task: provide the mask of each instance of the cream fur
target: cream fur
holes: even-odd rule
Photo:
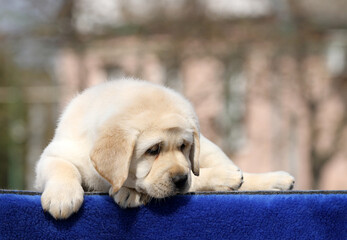
[[[276,172],[260,174],[243,173],[217,146],[200,134],[198,120],[191,104],[179,94],[167,88],[138,80],[125,79],[107,82],[95,87],[88,89],[73,99],[67,107],[60,119],[53,139],[43,152],[36,168],[36,188],[43,192],[41,199],[43,209],[50,212],[52,216],[58,219],[68,217],[79,209],[83,201],[84,190],[93,191],[107,191],[121,207],[136,207],[146,203],[152,198],[161,198],[189,191],[267,190],[284,190],[291,189],[294,183],[294,178],[285,172]],[[186,182],[178,188],[172,180],[178,176],[187,176]]]

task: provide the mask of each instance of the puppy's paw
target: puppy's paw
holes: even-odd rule
[[[117,193],[113,194],[112,193],[112,187],[110,190],[110,196],[112,196],[115,202],[122,208],[132,208],[141,206],[146,204],[150,201],[150,197],[148,195],[137,192],[136,190],[125,187],[121,187]]]
[[[209,178],[209,185],[211,186],[211,190],[214,191],[227,191],[236,190],[240,188],[243,183],[243,175],[241,170],[235,167],[217,167],[219,168],[214,168]]]
[[[271,176],[271,180],[272,178],[270,189],[273,190],[292,190],[294,186],[295,181],[294,177],[289,174],[289,173],[283,171],[279,171],[277,172],[273,172]]]
[[[69,217],[73,213],[78,211],[81,206],[83,202],[83,198],[84,192],[82,186],[77,182],[73,183],[73,182],[66,183],[54,182],[48,182],[43,193],[41,197],[41,203],[44,210],[49,212],[55,219],[65,219]]]

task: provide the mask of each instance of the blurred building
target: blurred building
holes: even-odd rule
[[[288,171],[296,177],[296,189],[347,189],[347,55],[347,2],[336,0],[325,2],[306,0],[299,1],[241,0],[148,1],[142,0],[123,1],[119,0],[76,0],[63,2],[56,20],[60,43],[54,59],[54,73],[57,88],[46,89],[47,99],[55,99],[61,110],[70,99],[85,88],[107,80],[123,77],[134,77],[169,86],[184,94],[194,105],[200,120],[202,133],[220,146],[244,171],[259,172],[282,170]],[[47,122],[47,114],[40,103],[30,107],[29,128],[38,129]],[[38,139],[33,145],[29,165],[33,164],[34,160],[46,144],[43,132],[32,130],[28,139]]]

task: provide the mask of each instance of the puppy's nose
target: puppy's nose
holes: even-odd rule
[[[178,176],[174,176],[172,179],[172,180],[175,185],[177,189],[181,189],[185,187],[187,182],[188,176],[189,175],[176,175]]]

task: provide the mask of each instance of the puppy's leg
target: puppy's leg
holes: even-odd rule
[[[150,198],[148,195],[140,193],[133,189],[125,187],[121,187],[116,193],[113,193],[113,190],[111,186],[109,193],[112,198],[113,196],[114,201],[122,208],[132,208],[147,204],[150,200]]]
[[[192,183],[189,191],[224,191],[237,190],[241,186],[242,182],[242,173],[238,167],[225,155],[221,149],[202,135],[201,134],[200,143],[200,175],[198,176],[192,175]]]
[[[244,182],[240,188],[239,190],[242,191],[266,190],[290,190],[293,188],[294,184],[294,177],[287,173],[288,172],[281,171],[277,171],[279,172],[257,173],[259,174],[245,173],[243,174],[244,178]]]
[[[239,189],[243,181],[242,172],[238,169],[228,166],[222,166],[218,167],[206,168],[201,168],[199,176],[192,175],[192,182],[190,187],[189,192],[202,191],[228,191],[235,190]]]
[[[60,158],[55,157],[43,156],[37,167],[37,187],[43,192],[41,198],[41,203],[44,210],[49,212],[55,219],[64,219],[69,217],[73,213],[78,211],[83,201],[84,192],[81,183],[81,176],[77,168],[70,162]]]

